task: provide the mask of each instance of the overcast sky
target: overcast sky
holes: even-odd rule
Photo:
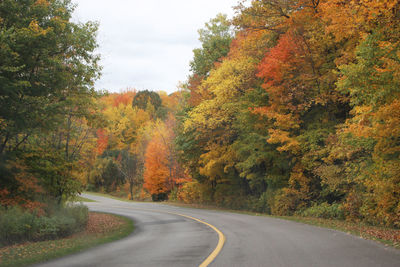
[[[147,89],[157,91],[161,90],[169,93],[176,91],[179,81],[185,81],[189,73],[189,63],[193,55],[192,50],[200,46],[197,30],[204,27],[204,23],[215,17],[220,12],[232,17],[234,13],[232,7],[237,4],[237,0],[90,0],[72,0],[78,5],[74,14],[74,19],[81,22],[92,21],[98,21],[100,25],[98,39],[100,47],[98,52],[102,55],[101,65],[103,66],[102,77],[96,84],[96,89],[104,89],[114,92],[118,92],[129,87],[140,90]]]

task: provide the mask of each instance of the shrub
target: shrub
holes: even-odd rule
[[[156,202],[160,201],[164,201],[168,199],[168,195],[165,191],[164,193],[153,194],[151,195],[152,199],[152,201]]]
[[[54,217],[50,217],[43,216],[36,218],[33,223],[35,223],[34,224],[32,236],[28,239],[31,240],[41,240],[52,239],[56,237],[58,231],[56,223]]]
[[[19,207],[10,207],[8,208],[0,207],[0,246],[27,241],[34,241],[51,239],[68,236],[73,233],[83,230],[87,223],[88,219],[88,208],[82,205],[71,205],[59,209],[56,213],[48,216],[39,216],[34,212],[27,211],[23,210]]]
[[[90,183],[89,182],[86,186],[86,191],[95,192],[99,191],[98,190],[94,184]]]
[[[211,188],[204,184],[202,184],[196,181],[193,181],[185,183],[178,189],[177,195],[177,199],[185,203],[207,204],[212,202],[211,199],[212,192]]]
[[[313,217],[329,219],[338,219],[343,220],[345,217],[344,211],[342,206],[343,205],[334,203],[335,204],[329,204],[325,202],[323,203],[314,205],[311,207],[306,209],[301,212],[300,213],[301,216],[309,217]]]
[[[362,193],[352,190],[347,196],[343,205],[343,208],[345,212],[346,218],[347,220],[352,221],[358,221],[363,218],[362,217],[360,210],[363,205],[363,198]]]
[[[56,233],[57,233],[55,237],[64,237],[69,235],[77,231],[77,229],[83,229],[77,225],[77,221],[75,218],[61,215],[58,215],[54,217],[53,218],[56,229]]]
[[[69,205],[65,210],[66,214],[68,214],[68,217],[75,219],[77,227],[82,229],[82,228],[86,227],[88,220],[89,213],[88,212],[88,208],[85,206],[80,204],[78,205],[74,204],[76,205]]]
[[[251,210],[256,212],[265,213],[270,213],[270,210],[268,196],[267,192],[264,192],[260,197],[253,200],[249,205]]]
[[[288,216],[293,215],[293,214],[297,209],[303,205],[301,199],[297,190],[290,188],[284,188],[279,190],[274,194],[274,198],[271,202],[271,213],[274,215],[284,216]]]
[[[233,186],[228,184],[224,184],[220,183],[222,184],[217,184],[214,195],[214,201],[216,205],[221,207],[238,210],[244,210],[249,209],[249,204],[247,199],[246,198],[245,194],[244,194],[239,186]]]
[[[17,207],[12,207],[8,209],[1,207],[0,210],[0,244],[5,244],[12,240],[18,242],[23,240],[24,236],[28,237],[32,236],[32,232],[35,224],[35,215],[31,213],[22,211],[22,209]]]
[[[171,191],[168,196],[168,200],[171,201],[177,201],[178,199],[178,188],[176,187],[174,187]]]

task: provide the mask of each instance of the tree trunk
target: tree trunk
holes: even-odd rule
[[[133,200],[133,188],[134,182],[133,184],[133,179],[131,179],[129,180],[130,192],[130,200]]]
[[[66,140],[65,151],[65,155],[67,162],[69,159],[69,145],[70,139],[71,123],[71,115],[69,115],[67,121],[67,133]]]

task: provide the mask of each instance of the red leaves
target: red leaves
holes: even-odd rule
[[[299,55],[299,40],[289,33],[288,33],[281,36],[279,40],[277,45],[269,50],[265,56],[263,60],[259,66],[259,72],[257,76],[264,79],[265,83],[264,88],[266,88],[269,86],[278,85],[283,82],[285,71],[289,66],[290,63],[295,63],[296,59]]]
[[[17,168],[21,171],[15,175],[15,181],[17,186],[18,186],[16,190],[11,188],[7,189],[7,188],[0,189],[0,205],[5,206],[21,206],[22,208],[37,212],[38,215],[42,215],[44,213],[43,208],[47,205],[43,203],[35,200],[36,196],[44,193],[43,188],[39,184],[38,179],[31,174],[26,171],[26,166],[19,161],[11,163],[14,168]]]
[[[126,105],[124,106],[129,105],[132,103],[133,99],[136,94],[136,92],[134,91],[129,91],[124,93],[118,94],[116,94],[114,98],[113,105],[114,107],[118,107],[121,104]]]
[[[313,90],[317,86],[313,80],[312,60],[308,52],[306,52],[304,38],[290,31],[281,36],[276,46],[269,50],[260,64],[259,64],[257,76],[264,80],[262,87],[268,92],[270,99],[269,107],[271,114],[276,113],[287,116],[289,112],[293,118],[294,118],[309,107],[314,94]]]
[[[97,132],[97,146],[96,150],[98,155],[101,155],[107,148],[108,144],[108,140],[109,138],[107,134],[106,130],[102,129],[98,129]]]

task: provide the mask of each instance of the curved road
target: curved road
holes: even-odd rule
[[[386,266],[400,266],[400,250],[393,249],[372,241],[366,240],[340,232],[279,219],[261,216],[254,216],[225,212],[177,207],[162,204],[125,202],[92,195],[83,196],[98,201],[86,203],[91,210],[116,213],[131,218],[135,221],[135,230],[133,234],[119,241],[99,246],[86,251],[42,264],[37,266],[167,266],[199,266],[214,251],[219,239],[217,233],[206,224],[176,214],[182,214],[196,218],[213,225],[222,231],[226,238],[224,246],[210,266],[312,266],[358,266],[367,267]]]

